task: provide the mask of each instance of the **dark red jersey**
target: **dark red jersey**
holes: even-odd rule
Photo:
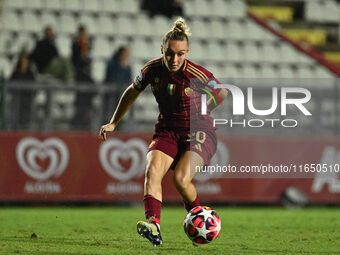
[[[218,82],[212,74],[204,68],[186,59],[178,72],[170,72],[165,65],[162,57],[148,62],[141,70],[134,80],[133,85],[136,90],[141,91],[150,85],[159,107],[160,113],[155,127],[182,128],[194,128],[193,125],[202,128],[212,128],[212,118],[208,110],[208,115],[201,115],[201,95],[205,88],[212,87]]]

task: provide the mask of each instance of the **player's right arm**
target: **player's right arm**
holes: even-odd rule
[[[132,84],[126,89],[121,97],[117,107],[109,123],[102,126],[99,135],[101,139],[105,141],[107,132],[112,132],[115,128],[136,99],[145,88],[150,84],[150,80],[153,76],[150,73],[150,67],[154,63],[158,63],[156,59],[155,61],[151,61],[146,64],[140,71],[135,78]]]
[[[99,133],[100,138],[104,141],[106,140],[106,133],[108,132],[112,132],[129,109],[138,96],[140,95],[141,91],[136,90],[133,85],[132,83],[124,92],[120,99],[120,100],[116,109],[109,123],[105,125],[102,126]]]

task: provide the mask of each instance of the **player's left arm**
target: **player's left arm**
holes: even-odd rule
[[[212,98],[210,98],[207,103],[207,106],[210,111],[214,110],[220,103],[220,101],[219,100],[215,100],[218,104],[215,104],[214,100]],[[224,88],[222,88],[218,90],[218,95],[221,101],[222,103],[223,101],[227,96],[228,94],[228,91]]]

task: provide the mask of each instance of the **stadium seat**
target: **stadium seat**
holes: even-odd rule
[[[161,36],[161,39],[165,33],[171,29],[171,27],[172,21],[167,18],[163,16],[157,15],[159,16],[154,17],[152,22],[155,34],[158,36]]]
[[[0,72],[3,72],[5,80],[6,79],[8,79],[11,75],[13,71],[14,66],[13,65],[6,57],[0,57]]]
[[[225,68],[225,75],[227,79],[238,79],[243,77],[243,75],[240,68],[239,68],[234,65],[227,65]]]
[[[208,24],[209,30],[211,32],[209,35],[209,37],[211,37],[215,39],[227,39],[227,35],[225,30],[226,24],[223,22],[219,20],[213,20]]]
[[[82,8],[81,10],[87,12],[91,12],[95,13],[99,12],[100,8],[100,4],[98,0],[82,0],[82,2],[80,4]]]
[[[216,79],[221,79],[226,77],[225,70],[225,68],[215,64],[208,64],[204,66],[207,70],[213,74]]]
[[[303,64],[312,64],[315,60],[307,55],[303,53],[299,52],[298,55],[298,63]]]
[[[195,18],[190,22],[189,27],[191,28],[192,34],[192,38],[199,38],[203,39],[207,38],[207,35],[210,34],[207,26],[203,19]]]
[[[31,32],[36,33],[41,31],[42,29],[42,25],[40,21],[40,20],[36,14],[30,11],[26,11],[22,14],[23,30],[23,31],[27,32]]]
[[[92,64],[91,75],[94,80],[96,83],[100,83],[104,81],[105,78],[106,62],[101,60],[94,60]]]
[[[194,0],[195,8],[195,14],[200,16],[203,17],[210,17],[212,12],[211,11],[211,5],[209,1],[205,0]]]
[[[22,23],[21,19],[19,15],[13,11],[7,11],[3,14],[2,18],[3,22],[3,30],[12,31],[21,31],[22,29]]]
[[[263,30],[264,31],[263,36],[264,40],[267,42],[276,42],[280,40],[276,35],[271,32]]]
[[[87,29],[87,31],[89,35],[93,34],[95,35],[98,31],[99,30],[97,25],[97,21],[92,15],[88,14],[82,14],[79,16],[78,23],[80,25],[84,25]]]
[[[268,63],[275,63],[279,61],[280,59],[279,48],[274,45],[275,44],[269,43],[264,43],[262,47],[263,51],[263,60]]]
[[[259,77],[263,79],[269,79],[273,81],[273,82],[269,82],[272,84],[269,86],[276,86],[276,84],[274,82],[278,77],[278,72],[276,68],[270,65],[262,65],[259,67],[258,74],[259,72]]]
[[[275,87],[279,87],[281,85],[280,83],[280,79],[278,73],[278,69],[277,71],[276,67],[270,66],[261,66],[259,70],[260,79],[259,80],[259,85],[265,87],[271,88]]]
[[[246,65],[244,66],[243,66],[242,70],[242,74],[243,74],[242,78],[247,79],[257,79],[261,78],[260,70],[252,65]]]
[[[221,18],[227,17],[230,11],[228,8],[228,5],[226,1],[222,0],[214,0],[210,2],[211,6],[211,10],[215,17],[223,17]]]
[[[204,60],[206,56],[205,51],[203,46],[200,42],[194,41],[192,41],[190,45],[190,49],[189,53],[188,58],[194,60],[192,61],[197,61]]]
[[[230,0],[229,5],[229,9],[230,11],[228,12],[230,16],[235,17],[242,18],[246,16],[247,7],[245,2],[242,0]]]
[[[14,39],[10,49],[10,52],[14,54],[18,54],[25,50],[26,53],[30,53],[33,49],[35,45],[35,40],[29,34],[25,33],[20,33],[15,40]]]
[[[247,39],[254,40],[256,40],[263,41],[263,40],[266,36],[265,34],[269,32],[265,31],[264,30],[260,25],[251,20],[247,20],[245,23],[245,27],[246,31]]]
[[[112,45],[106,38],[102,37],[95,37],[93,41],[93,45],[92,52],[94,57],[97,58],[107,58],[111,56],[112,52]]]
[[[70,37],[68,36],[58,36],[56,39],[56,45],[61,56],[66,57],[68,57],[67,58],[71,56],[71,52],[72,42]]]
[[[116,0],[101,0],[100,3],[101,12],[106,13],[119,13],[120,9],[119,2]]]
[[[130,0],[128,1],[124,0],[120,0],[119,2],[119,6],[120,12],[132,14],[137,14],[139,11],[140,10],[139,1],[135,0]]]
[[[161,55],[161,46],[162,42],[161,38],[155,38],[155,40],[154,38],[150,44],[150,51],[151,49],[150,53],[151,55],[150,54],[150,59],[154,58],[158,58],[161,57],[162,53]]]
[[[62,13],[59,18],[60,30],[61,33],[69,34],[73,36],[76,33],[77,29],[77,24],[75,20],[74,16],[68,13]]]
[[[116,37],[114,41],[112,43],[114,51],[116,49],[118,49],[118,47],[125,46],[126,46],[130,47],[130,43],[131,44],[127,38],[121,37]]]
[[[196,8],[195,1],[193,0],[188,0],[183,2],[183,10],[185,14],[187,17],[191,17],[195,15],[196,13]]]
[[[97,31],[96,33],[100,35],[104,35],[111,36],[113,33],[113,29],[114,25],[113,21],[109,15],[101,15],[98,17],[97,24]]]
[[[237,20],[229,20],[227,25],[226,28],[227,32],[226,32],[228,40],[229,39],[238,40],[244,40],[242,39],[246,38],[246,29],[245,25],[241,22]]]
[[[283,66],[279,66],[278,73],[278,77],[281,79],[293,79],[297,77],[297,75],[295,71],[290,67],[285,65],[281,65]]]
[[[215,61],[226,61],[227,59],[227,55],[226,57],[225,52],[221,45],[217,42],[215,41],[209,41],[205,51],[206,52],[205,55],[208,60]]]
[[[8,49],[10,48],[12,40],[13,40],[11,34],[12,33],[6,32],[2,32],[1,36],[0,37],[0,53],[1,55],[6,54],[8,53]]]
[[[25,1],[25,9],[40,10],[44,7],[43,6],[42,0],[28,0],[30,1]]]
[[[158,107],[153,95],[149,90],[146,90],[146,92],[142,93],[135,102],[134,105],[134,113],[135,119],[141,121],[145,122],[152,121],[152,122],[156,121],[156,120],[158,116]]]
[[[260,62],[263,60],[263,56],[262,47],[257,45],[255,44],[257,43],[250,42],[245,43],[245,44],[242,52],[244,56],[243,55],[243,60],[247,62]]]
[[[145,62],[143,61],[133,61],[132,64],[132,78],[134,79],[140,71],[143,66],[144,66]]]
[[[284,63],[296,63],[298,60],[298,53],[292,46],[287,43],[280,43],[279,47],[280,61],[282,61]]]
[[[242,47],[235,43],[228,43],[226,46],[226,60],[229,62],[239,62],[243,61],[242,52]]]
[[[64,0],[64,9],[67,11],[76,12],[78,13],[81,9],[81,5],[80,0]]]
[[[312,71],[310,67],[306,66],[298,66],[297,69],[297,77],[301,79],[307,79],[314,78],[315,76],[314,72]]]
[[[44,11],[41,16],[40,19],[41,24],[44,29],[47,26],[52,26],[55,31],[58,32],[59,30],[59,23],[56,17],[53,13],[48,11]]]
[[[63,2],[60,0],[50,1],[52,0],[45,0],[43,3],[43,8],[47,10],[54,11],[61,11],[63,8]]]
[[[125,16],[118,16],[116,23],[116,27],[114,27],[114,31],[115,31],[117,35],[125,35],[130,36],[134,35],[135,31],[135,27],[132,19]],[[136,30],[136,34],[143,34],[143,30]]]
[[[51,112],[52,118],[56,123],[66,122],[64,121],[69,122],[73,116],[74,112],[74,108],[75,94],[73,91],[66,91],[59,90],[54,92],[53,91],[52,100]]]
[[[315,1],[306,1],[305,4],[306,4],[305,11],[305,16],[307,20],[314,21],[321,21],[323,18],[323,14],[321,11],[322,8],[319,1],[317,0],[313,0]]]
[[[150,46],[148,42],[142,39],[137,39],[133,41],[131,45],[132,57],[142,59],[150,59],[151,53]]]
[[[335,77],[330,73],[331,72],[324,67],[322,66],[317,66],[315,72],[316,78],[327,78],[331,79]]]
[[[338,7],[338,3],[336,1],[332,0],[322,2],[323,6],[322,11],[324,15],[323,16],[323,20],[326,21],[330,22],[339,23],[340,18],[340,7]]]
[[[134,21],[133,25],[135,28],[134,34],[141,36],[149,36],[154,35],[154,24],[152,20],[146,15],[138,15]]]
[[[25,0],[5,0],[4,4],[5,8],[22,9],[25,7]]]

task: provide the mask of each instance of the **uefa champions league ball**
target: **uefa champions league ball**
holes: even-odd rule
[[[205,206],[197,206],[188,212],[184,220],[184,230],[186,234],[193,243],[194,244],[202,244],[209,243],[216,239],[220,232],[221,228],[221,221],[218,215],[214,210],[209,207]]]

